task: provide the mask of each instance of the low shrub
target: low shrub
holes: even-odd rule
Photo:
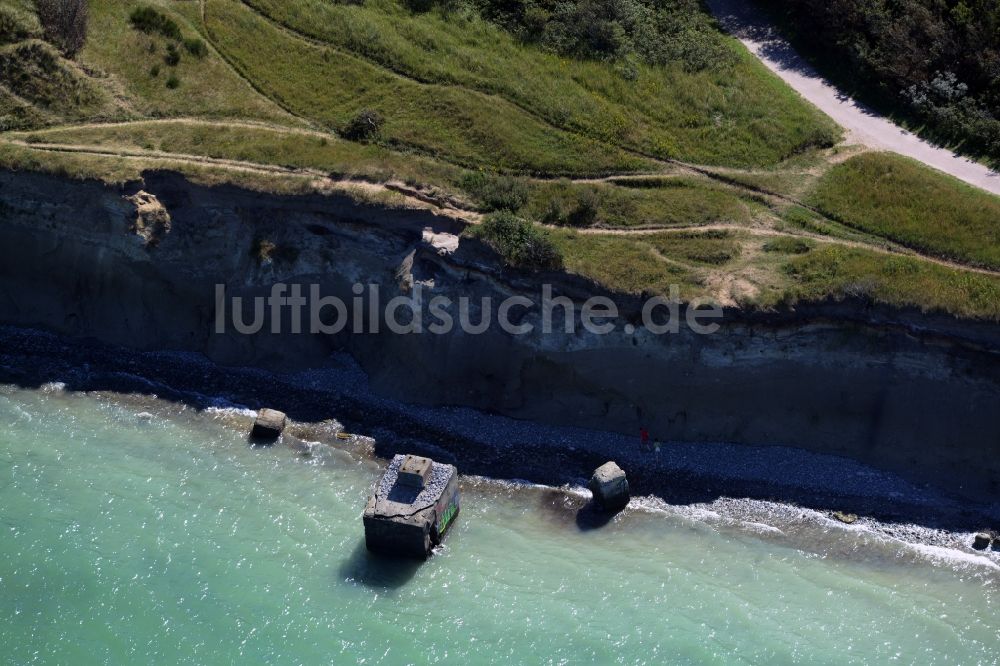
[[[343,136],[349,140],[360,141],[371,141],[377,138],[381,130],[384,123],[383,117],[376,111],[369,109],[364,109],[348,122],[342,132]]]
[[[180,52],[174,43],[168,44],[164,58],[164,62],[169,66],[174,67],[180,63],[181,57]]]
[[[587,188],[580,191],[576,203],[566,216],[565,220],[568,225],[579,227],[592,226],[597,220],[599,209],[599,203],[597,194],[591,189]]]
[[[192,55],[200,59],[206,57],[208,53],[208,48],[204,41],[198,38],[187,38],[183,43],[186,50]]]
[[[180,85],[180,80],[175,74],[171,74],[168,78],[166,82],[166,87],[169,89],[177,89]]]
[[[412,13],[424,13],[429,11],[435,6],[435,0],[404,0],[405,5]]]
[[[130,15],[130,23],[137,29],[148,34],[156,33],[168,38],[180,41],[182,37],[181,31],[177,23],[167,16],[152,7],[144,6],[135,8]]]
[[[489,211],[507,210],[515,212],[524,207],[529,197],[529,190],[523,179],[477,171],[466,174],[460,184],[463,189],[479,202],[483,209]]]
[[[643,61],[652,64],[679,63],[687,70],[700,70],[733,62],[734,56],[708,15],[696,0],[487,0],[476,0],[471,3],[484,17],[503,26],[523,39],[567,56],[620,61],[622,76],[629,81],[638,75],[634,62]]]
[[[511,266],[536,270],[559,270],[563,264],[561,253],[545,232],[530,222],[507,211],[500,211],[487,217],[474,233],[495,248]]]
[[[541,223],[553,225],[562,223],[564,214],[562,206],[559,200],[555,198],[550,198],[545,205],[545,208],[541,217]]]

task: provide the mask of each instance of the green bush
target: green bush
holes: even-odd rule
[[[381,115],[376,111],[370,109],[366,109],[359,112],[355,117],[351,119],[342,132],[343,136],[349,140],[360,141],[371,141],[377,138],[381,131],[384,121]]]
[[[576,188],[575,201],[572,200],[573,195],[571,190],[566,193],[570,196],[561,198],[554,196],[547,201],[541,215],[541,221],[546,224],[585,227],[591,226],[597,221],[600,211],[600,200],[597,192],[589,187],[583,186]]]
[[[200,59],[206,57],[208,53],[208,48],[204,41],[198,38],[187,38],[183,43],[186,50],[192,55]]]
[[[59,47],[67,57],[74,57],[85,44],[88,30],[88,5],[86,0],[35,0],[35,8],[40,23],[48,40]]]
[[[160,73],[160,67],[158,64],[154,64],[150,69],[149,73],[151,77],[158,77]]]
[[[149,6],[135,8],[130,15],[130,23],[137,29],[148,34],[157,33],[165,37],[179,41],[183,38],[178,24],[164,14]]]
[[[561,253],[545,232],[530,222],[519,217],[508,211],[501,211],[488,216],[485,220],[475,231],[477,235],[491,245],[512,266],[537,270],[557,270],[562,268],[563,263]]]
[[[529,196],[529,190],[523,179],[477,171],[466,174],[462,179],[460,187],[476,199],[484,210],[491,211],[507,210],[514,212],[518,211],[527,203]]]
[[[164,58],[164,62],[169,66],[174,67],[180,63],[181,55],[175,44],[172,43],[168,44]]]
[[[581,190],[579,194],[575,205],[566,216],[566,223],[572,226],[583,227],[593,225],[597,220],[599,209],[599,203],[597,194],[591,189],[587,188]]]
[[[560,202],[557,198],[549,198],[545,205],[545,208],[541,216],[541,223],[554,225],[562,223],[564,214],[562,206]]]
[[[169,89],[177,89],[180,85],[180,80],[176,75],[172,74],[169,77],[166,82],[166,87]]]

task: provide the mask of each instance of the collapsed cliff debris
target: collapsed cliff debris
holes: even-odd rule
[[[389,555],[425,559],[431,554],[433,548],[440,543],[459,510],[458,470],[453,466],[435,462],[428,458],[410,455],[396,455],[376,484],[363,515],[367,548],[371,551]]]
[[[145,247],[150,248],[155,247],[171,231],[171,218],[169,212],[156,196],[142,190],[133,195],[124,198],[136,206],[136,217],[129,230],[141,239]]]

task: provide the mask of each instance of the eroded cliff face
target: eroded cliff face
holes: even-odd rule
[[[583,280],[563,274],[529,276],[503,270],[493,254],[479,243],[463,240],[453,252],[441,252],[461,230],[459,222],[426,210],[399,210],[358,203],[343,195],[276,196],[228,187],[202,187],[172,173],[147,173],[143,182],[121,188],[37,174],[2,172],[0,176],[0,321],[141,348],[200,351],[219,364],[259,366],[276,370],[324,365],[333,349],[348,350],[364,366],[376,390],[412,402],[473,406],[520,418],[632,433],[642,424],[660,439],[780,444],[847,456],[991,502],[1000,488],[1000,336],[997,326],[851,304],[825,304],[772,314],[726,312],[718,333],[698,336],[683,326],[678,334],[625,333],[541,333],[538,307],[520,311],[521,323],[535,324],[535,333],[513,337],[495,326],[483,334],[391,334],[317,334],[265,333],[216,332],[216,289],[221,283],[229,296],[266,296],[275,282],[312,285],[351,304],[356,283],[381,285],[382,302],[421,284],[426,299],[439,295],[495,298],[524,293],[538,302],[541,282],[552,282],[554,292],[580,301],[601,291]],[[626,320],[638,321],[639,299],[612,295]]]

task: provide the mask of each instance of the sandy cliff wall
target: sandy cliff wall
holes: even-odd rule
[[[425,240],[425,228],[442,234],[460,231],[452,220],[424,211],[386,209],[337,196],[275,196],[226,187],[201,187],[173,173],[148,173],[144,183],[121,188],[36,174],[0,172],[0,322],[42,328],[141,348],[196,350],[223,364],[257,365],[274,369],[323,365],[332,349],[347,349],[362,363],[379,391],[412,401],[475,406],[523,418],[633,433],[641,423],[662,439],[780,444],[847,455],[982,499],[1000,489],[1000,332],[996,326],[850,304],[815,305],[793,312],[752,315],[728,312],[714,335],[634,333],[511,336],[495,329],[483,335],[291,335],[215,333],[215,285],[224,284],[230,296],[267,294],[273,282],[320,284],[324,294],[351,300],[353,283],[381,283],[385,300],[415,282],[427,285],[425,295],[501,296],[525,292],[537,299],[539,278],[551,279],[557,292],[581,299],[600,290],[570,275],[528,277],[503,271],[487,248],[465,240],[453,254],[441,254]],[[617,298],[624,316],[636,318],[640,304],[635,298]],[[170,218],[166,223],[147,198],[135,196],[140,189],[152,194]],[[261,240],[274,244],[271,261],[260,261]],[[537,324],[538,311],[531,310],[522,321]]]

